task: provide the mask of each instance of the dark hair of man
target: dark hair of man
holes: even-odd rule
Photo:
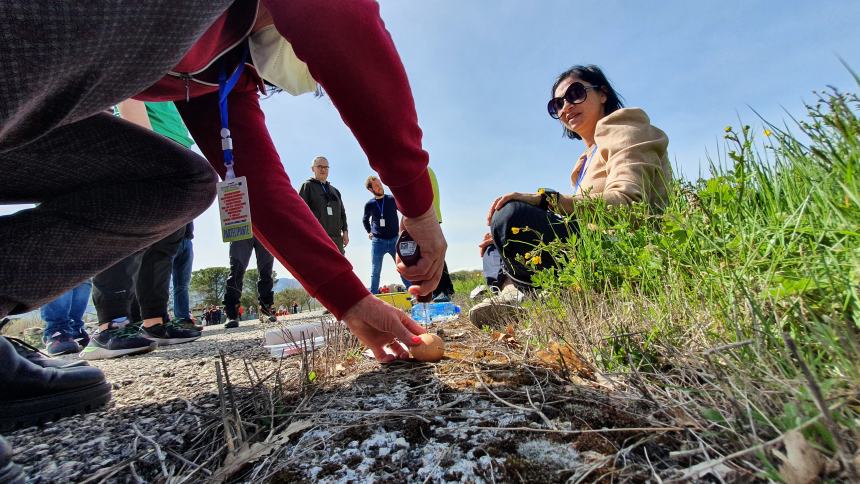
[[[587,85],[599,86],[601,90],[607,97],[604,107],[604,115],[607,115],[619,109],[623,108],[622,96],[616,92],[601,69],[595,65],[575,65],[559,75],[553,84],[551,91],[551,97],[555,97],[555,92],[559,84],[570,77],[575,77],[581,80]],[[571,139],[581,139],[581,137],[574,132],[564,127],[563,135]]]

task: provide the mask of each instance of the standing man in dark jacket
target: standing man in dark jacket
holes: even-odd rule
[[[299,191],[300,197],[305,201],[328,235],[339,249],[341,253],[345,253],[345,248],[349,242],[346,215],[340,192],[327,181],[329,173],[329,162],[324,156],[318,156],[313,160],[312,169],[314,176],[303,183]]]
[[[378,177],[371,175],[366,179],[365,186],[374,196],[365,205],[362,221],[371,241],[372,271],[370,292],[378,295],[382,262],[385,255],[389,253],[396,262],[396,246],[399,230],[399,222],[398,211],[395,199],[390,195],[385,194],[384,188]],[[404,286],[408,287],[412,284],[401,276]]]

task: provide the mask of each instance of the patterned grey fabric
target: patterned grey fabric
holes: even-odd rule
[[[0,4],[0,127],[0,203],[38,203],[37,207],[0,218],[0,316],[30,310],[48,301],[128,255],[167,236],[207,208],[214,196],[215,173],[203,158],[155,134],[101,112],[153,84],[176,63],[232,0],[60,1],[3,0]]]

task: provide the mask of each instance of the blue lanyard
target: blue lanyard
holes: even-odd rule
[[[578,176],[577,179],[573,194],[578,194],[580,186],[584,178],[587,169],[590,164],[591,158],[592,160],[598,148],[596,144],[590,155],[587,156]]]
[[[381,205],[379,199],[376,200],[376,204],[379,210],[380,214],[380,219],[384,218],[384,209],[385,197],[383,196],[381,200]]]
[[[221,127],[221,143],[224,156],[224,165],[226,169],[226,180],[235,179],[235,173],[233,167],[234,163],[231,133],[229,129],[227,101],[228,96],[238,81],[243,71],[248,53],[248,48],[246,47],[243,52],[242,57],[238,66],[228,79],[224,68],[222,67],[219,77],[219,102]]]

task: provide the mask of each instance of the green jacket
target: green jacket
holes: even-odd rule
[[[299,195],[307,204],[326,232],[339,247],[343,248],[342,231],[347,231],[347,219],[340,192],[328,182],[324,184],[314,178],[310,178],[303,183],[299,191]]]

